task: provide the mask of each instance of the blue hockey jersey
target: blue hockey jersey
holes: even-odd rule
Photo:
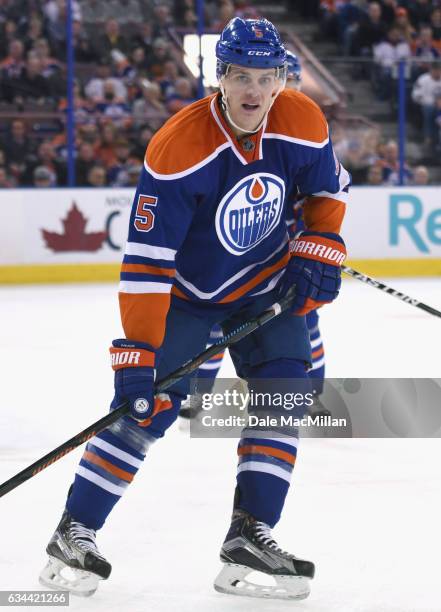
[[[334,156],[325,118],[317,105],[299,91],[285,90],[277,98],[258,133],[238,141],[224,120],[217,95],[207,97],[185,108],[169,120],[155,135],[149,144],[131,212],[128,240],[122,265],[119,295],[122,321],[126,337],[159,347],[163,340],[166,318],[172,293],[182,299],[194,302],[225,304],[237,303],[273,289],[282,275],[289,258],[288,234],[285,219],[295,193],[305,194],[304,215],[306,228],[317,231],[338,232],[342,222],[350,177]]]

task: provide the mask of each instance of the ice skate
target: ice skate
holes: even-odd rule
[[[242,511],[238,510],[234,512],[231,526],[221,550],[220,558],[224,565],[221,571],[215,580],[214,587],[218,592],[246,596],[287,600],[294,599],[298,600],[306,598],[310,592],[309,582],[314,576],[314,563],[299,559],[281,549],[273,539],[268,525],[255,519],[250,515]]]
[[[74,520],[65,509],[59,524],[46,549],[50,559],[40,574],[39,579],[40,583],[50,588],[58,590],[66,590],[76,595],[87,597],[92,595],[97,589],[100,580],[107,579],[111,572],[111,565],[98,551],[95,541],[95,531],[86,527],[83,523]]]
[[[197,418],[201,414],[202,410],[202,395],[199,393],[189,396],[182,404],[179,413],[179,428],[183,431],[189,431],[190,427],[190,421]]]

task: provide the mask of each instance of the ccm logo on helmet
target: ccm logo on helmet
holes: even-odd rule
[[[251,50],[247,52],[247,55],[254,56],[270,56],[271,54],[270,52],[260,51]]]

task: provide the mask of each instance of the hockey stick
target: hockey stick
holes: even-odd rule
[[[441,312],[432,307],[425,304],[380,282],[349,267],[343,265],[342,268],[343,272],[356,279],[395,297],[400,300],[427,312],[437,317],[441,317]]]
[[[155,385],[155,394],[164,391],[186,375],[195,371],[203,363],[218,353],[222,349],[236,343],[265,324],[288,308],[294,296],[294,287],[285,296],[259,315],[244,323],[207,349],[164,378]],[[11,478],[0,485],[0,497],[6,494],[57,461],[76,448],[112,424],[127,413],[129,409],[128,404],[124,403],[120,406],[56,448]]]

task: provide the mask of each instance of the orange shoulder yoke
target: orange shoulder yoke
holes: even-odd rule
[[[279,94],[269,114],[268,123],[265,132],[316,143],[322,143],[328,139],[328,128],[326,120],[320,108],[315,102],[305,95],[300,92],[294,90],[286,89]]]
[[[208,157],[215,152],[217,148],[227,141],[217,126],[209,105],[215,95],[204,98],[184,108],[166,122],[162,128],[154,135],[147,148],[145,160],[150,169],[159,174],[168,175],[183,172],[202,162]]]

